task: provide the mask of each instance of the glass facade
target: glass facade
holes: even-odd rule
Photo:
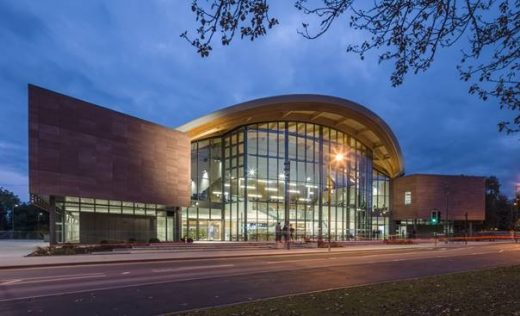
[[[103,240],[109,242],[125,242],[131,239],[140,242],[147,242],[152,238],[156,238],[162,241],[174,241],[174,219],[171,213],[166,210],[165,206],[156,204],[150,204],[88,198],[70,197],[56,199],[56,207],[61,211],[57,214],[56,223],[56,232],[57,242],[64,243],[98,243]]]
[[[376,239],[381,239],[387,237],[389,234],[389,219],[390,215],[389,202],[389,191],[390,179],[382,173],[376,170],[373,171],[372,186],[372,204],[373,208],[372,213],[372,237]]]
[[[333,240],[382,238],[388,234],[389,212],[389,178],[373,168],[371,151],[354,137],[332,128],[310,123],[281,121],[255,124],[240,127],[220,137],[193,142],[191,155],[192,189],[192,205],[182,210],[182,235],[198,240],[258,241],[275,239],[275,227],[277,223],[293,225],[295,240],[315,240],[328,237],[329,229]],[[345,159],[335,160],[340,153]]]

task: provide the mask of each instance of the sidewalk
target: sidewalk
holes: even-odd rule
[[[256,249],[234,250],[203,250],[197,251],[161,250],[153,249],[131,250],[123,252],[112,252],[105,254],[94,254],[63,256],[55,256],[25,257],[18,252],[12,252],[11,255],[4,255],[0,256],[0,269],[5,269],[37,267],[113,263],[166,261],[175,260],[208,259],[238,257],[268,256],[279,255],[294,255],[318,253],[327,253],[329,248],[316,248],[312,249]],[[403,245],[360,245],[331,249],[331,254],[358,251],[402,249],[424,249],[436,247],[433,243],[419,243],[421,244]],[[438,243],[437,247],[442,248],[463,247],[465,243],[452,243],[450,244]],[[499,242],[470,242],[468,246],[475,245],[496,244]],[[3,248],[1,252],[4,253]]]
[[[34,240],[0,239],[0,266],[2,265],[1,262],[6,259],[23,257],[34,250],[37,247],[44,247],[49,245],[48,241],[46,243],[40,240]]]

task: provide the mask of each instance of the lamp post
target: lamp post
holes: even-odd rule
[[[12,216],[12,237],[14,240],[15,230],[15,210],[18,206],[18,204],[14,204],[13,206],[12,213],[11,218]]]
[[[449,213],[449,196],[450,192],[447,184],[445,184],[444,190],[446,201],[446,207],[445,211],[446,215],[445,222],[445,243],[447,244],[449,241],[450,230]]]
[[[331,212],[332,188],[333,184],[332,179],[332,161],[329,161],[328,166],[328,251],[331,252]],[[337,163],[342,162],[344,159],[344,155],[341,153],[337,153],[334,158],[334,161]]]
[[[39,237],[41,236],[40,231],[40,224],[39,226],[40,221],[40,217],[43,215],[42,212],[39,212],[37,218],[37,236]]]

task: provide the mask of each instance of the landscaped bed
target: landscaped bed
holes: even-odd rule
[[[520,315],[520,266],[515,266],[474,272],[469,272],[358,287],[277,298],[218,308],[188,312],[181,315],[308,315]]]
[[[123,243],[119,244],[111,244],[89,245],[67,244],[56,246],[39,247],[27,256],[47,256],[66,255],[89,254],[99,252],[107,252],[112,251],[115,249],[123,249],[130,248],[133,246],[130,244]]]

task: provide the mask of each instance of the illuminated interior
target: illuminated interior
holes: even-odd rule
[[[332,180],[330,229],[333,240],[371,239],[383,238],[388,235],[389,201],[389,176],[374,168],[372,151],[354,137],[336,129],[312,123],[283,121],[277,121],[241,126],[223,135],[192,142],[191,164],[192,184],[192,205],[182,211],[182,230],[184,235],[197,240],[261,241],[275,239],[275,227],[277,223],[293,225],[295,240],[318,240],[328,234],[328,176]]]

